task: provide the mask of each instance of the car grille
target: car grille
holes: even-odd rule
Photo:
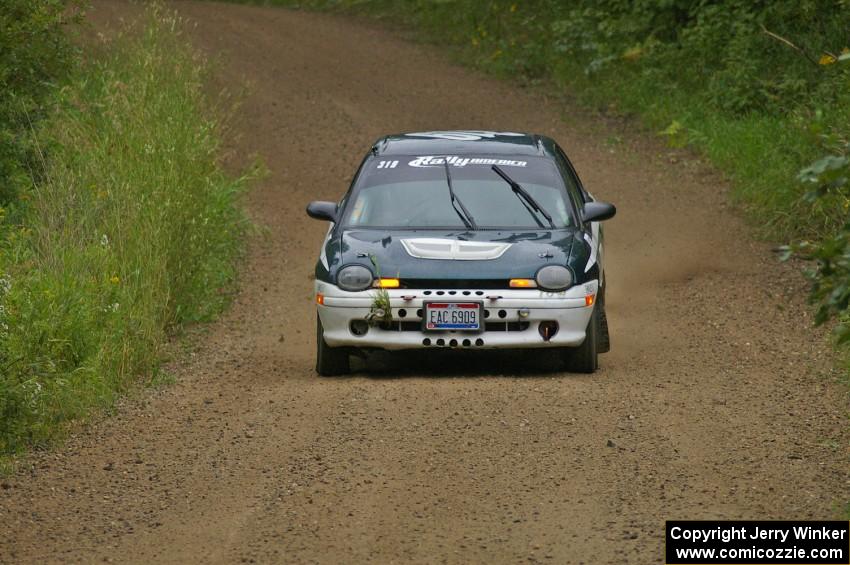
[[[509,288],[509,279],[460,279],[456,280],[446,279],[426,279],[404,278],[399,281],[402,288],[417,289],[468,289],[472,288],[477,289],[505,289]]]

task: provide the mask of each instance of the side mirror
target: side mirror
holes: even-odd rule
[[[325,201],[313,201],[308,204],[306,211],[311,218],[333,222],[337,221],[337,214],[338,208],[337,203]]]
[[[586,203],[582,215],[582,221],[587,222],[602,221],[607,220],[615,216],[616,212],[616,207],[612,204],[606,202],[594,201]]]

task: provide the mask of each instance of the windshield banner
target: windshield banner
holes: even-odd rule
[[[468,165],[482,165],[489,166],[493,165],[513,167],[527,167],[527,161],[505,159],[470,157],[448,156],[418,156],[407,164],[412,167],[431,167],[444,166],[445,162],[455,167],[464,167]]]

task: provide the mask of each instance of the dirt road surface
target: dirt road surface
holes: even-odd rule
[[[776,264],[767,246],[756,242],[728,204],[724,180],[681,156],[672,160],[662,145],[615,127],[561,101],[451,65],[438,50],[404,41],[388,31],[334,17],[266,8],[182,2],[176,8],[193,22],[192,42],[222,62],[218,82],[236,91],[248,80],[252,88],[235,120],[237,161],[260,154],[272,172],[248,199],[251,215],[268,230],[252,240],[239,296],[177,375],[177,384],[120,407],[118,414],[77,435],[54,453],[35,455],[19,474],[3,480],[0,492],[0,562],[67,562],[517,563],[648,563],[661,562],[665,518],[835,518],[850,495],[847,389],[836,383],[824,337],[811,332],[804,284],[794,268]],[[592,192],[619,205],[619,215],[607,225],[608,302],[613,344],[594,377],[555,373],[537,356],[441,357],[402,356],[371,360],[374,373],[327,380],[314,375],[314,311],[311,274],[326,226],[304,216],[307,201],[340,197],[368,144],[385,132],[457,128],[531,130],[561,141]],[[101,26],[135,11],[123,3],[96,3],[92,17]]]

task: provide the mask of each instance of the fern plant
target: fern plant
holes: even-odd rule
[[[380,287],[374,290],[373,300],[367,320],[371,325],[388,325],[393,321],[391,305],[389,293],[385,288]],[[377,259],[374,255],[370,255],[370,260],[375,268],[377,279],[381,280],[381,271],[379,263]]]

